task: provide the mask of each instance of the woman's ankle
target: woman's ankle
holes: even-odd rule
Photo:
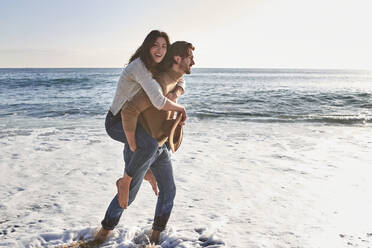
[[[123,177],[118,179],[116,182],[117,186],[120,182],[120,184],[123,183],[127,185],[129,185],[132,179],[132,177],[131,177],[127,174],[125,172]]]

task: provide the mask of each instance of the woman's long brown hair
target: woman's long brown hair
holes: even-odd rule
[[[131,57],[129,61],[129,63],[133,61],[137,58],[139,57],[142,61],[148,70],[154,75],[156,71],[156,65],[153,60],[150,54],[150,50],[154,45],[157,39],[157,38],[161,37],[165,39],[167,45],[167,49],[169,48],[170,44],[169,38],[167,34],[164,32],[157,30],[152,30],[146,37],[142,44]]]

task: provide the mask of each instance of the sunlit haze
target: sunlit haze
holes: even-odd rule
[[[350,69],[372,69],[372,30],[370,26],[372,22],[372,1],[352,0],[283,0],[279,1],[269,0],[242,0],[220,1],[205,0],[175,1],[102,1],[98,0],[82,1],[65,0],[59,1],[36,0],[32,1],[22,0],[1,0],[0,5],[0,67],[122,67],[152,29],[159,29],[167,32],[172,41],[185,40],[195,45],[195,67],[218,68],[309,68]]]

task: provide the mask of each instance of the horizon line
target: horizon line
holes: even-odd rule
[[[294,67],[195,67],[192,69],[236,69],[265,70],[335,70],[339,71],[337,70],[343,71],[341,70],[361,71],[371,71],[372,73],[372,69],[360,68],[316,68]],[[125,67],[0,67],[0,69],[120,69]]]

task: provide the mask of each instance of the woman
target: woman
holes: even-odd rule
[[[172,169],[168,152],[165,146],[158,148],[158,142],[153,138],[139,125],[136,127],[136,141],[138,148],[134,151],[130,150],[128,144],[122,123],[122,108],[125,102],[130,100],[142,87],[153,105],[158,109],[169,111],[175,111],[183,114],[182,125],[186,120],[186,112],[184,107],[173,101],[183,92],[184,83],[182,79],[178,84],[175,91],[168,95],[171,100],[163,96],[161,87],[152,77],[156,70],[156,66],[162,61],[170,44],[168,36],[165,32],[161,32],[157,30],[153,30],[147,36],[144,41],[131,58],[128,65],[124,69],[119,79],[114,99],[107,115],[105,124],[108,135],[115,140],[124,143],[124,152],[125,169],[124,176],[117,181],[118,193],[111,202],[101,223],[102,227],[96,236],[96,240],[104,241],[108,234],[118,224],[123,210],[132,203],[144,178],[151,183],[155,194],[157,194],[157,188],[154,175],[159,186],[160,192],[159,192],[152,232],[150,241],[156,243],[159,241],[160,232],[164,229],[169,217],[172,208],[175,191]]]

